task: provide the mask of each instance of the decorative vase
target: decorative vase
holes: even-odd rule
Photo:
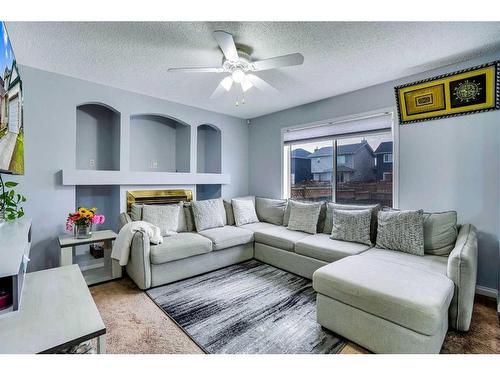
[[[91,238],[92,234],[92,226],[90,225],[81,225],[75,224],[74,227],[74,235],[76,239],[86,239]]]

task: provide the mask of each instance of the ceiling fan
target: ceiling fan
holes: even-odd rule
[[[250,54],[251,50],[240,45],[235,44],[233,37],[230,33],[223,31],[214,31],[213,35],[219,46],[224,56],[221,67],[177,68],[171,68],[167,70],[170,72],[195,73],[230,73],[226,77],[222,79],[210,98],[216,98],[226,92],[230,91],[233,83],[240,84],[243,92],[247,91],[253,87],[266,92],[278,92],[275,88],[265,81],[253,73],[255,72],[303,64],[304,58],[302,54],[298,53],[289,54],[262,60],[252,61]]]

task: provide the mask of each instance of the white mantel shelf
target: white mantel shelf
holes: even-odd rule
[[[163,172],[105,171],[65,169],[62,172],[62,184],[65,185],[185,185],[208,184],[230,184],[230,174],[202,173],[183,173]]]

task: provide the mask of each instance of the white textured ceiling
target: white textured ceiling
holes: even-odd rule
[[[466,22],[441,23],[387,22],[201,22],[93,22],[81,23],[59,22],[8,22],[7,27],[18,63],[58,73],[247,119],[391,80],[470,58],[500,47],[500,22],[488,23]],[[236,42],[252,46],[254,59],[262,59],[300,51],[305,57],[304,65],[256,73],[279,90],[279,94],[263,93],[253,88],[245,95],[246,103],[238,107],[234,106],[236,89],[218,99],[208,99],[222,77],[216,73],[192,74],[168,73],[167,68],[175,67],[219,66],[223,57],[211,34],[218,28],[234,34]]]

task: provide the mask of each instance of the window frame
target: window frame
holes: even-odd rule
[[[391,153],[387,153],[383,154],[383,162],[389,164],[389,163],[393,163],[393,154]],[[386,156],[389,157],[390,155],[390,160],[386,160]],[[389,159],[388,157],[387,159]]]
[[[281,129],[281,158],[281,196],[285,199],[289,199],[291,194],[291,185],[290,181],[291,165],[291,146],[310,142],[304,141],[302,142],[298,141],[291,144],[285,144],[284,139],[284,133],[288,130],[296,128],[313,127],[323,124],[350,121],[378,115],[386,114],[390,116],[391,127],[391,136],[393,144],[392,159],[392,194],[393,208],[399,208],[399,125],[397,122],[395,114],[397,109],[394,107],[387,107],[378,110],[346,116],[334,118],[312,123],[296,125],[289,127],[285,127]],[[329,138],[325,138],[325,141],[332,140],[334,154],[332,159],[333,163],[332,170],[332,202],[336,202],[337,166],[336,160],[337,156],[336,140],[353,137],[353,134],[344,134]],[[365,133],[367,136],[380,132],[374,131]],[[285,162],[285,158],[289,159]]]

